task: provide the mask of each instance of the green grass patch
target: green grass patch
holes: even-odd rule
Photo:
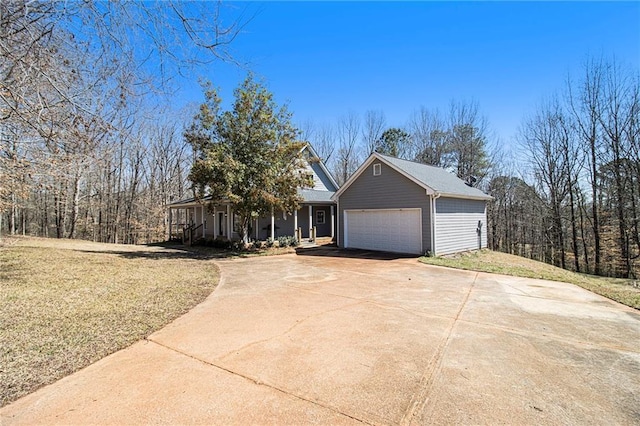
[[[571,283],[636,309],[640,309],[640,289],[636,280],[602,277],[572,272],[544,263],[517,256],[485,249],[478,251],[464,253],[443,257],[421,257],[420,261],[426,264],[469,270],[501,274],[521,277],[541,279]]]
[[[0,407],[20,397],[86,366],[151,334],[202,301],[212,292],[219,280],[218,268],[206,256],[162,247],[101,244],[80,241],[20,238],[0,246],[0,366]]]

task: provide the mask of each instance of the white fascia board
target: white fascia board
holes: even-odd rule
[[[342,193],[365,171],[374,160],[380,161],[389,167],[413,182],[427,191],[428,194],[437,192],[432,188],[408,174],[404,171],[398,168],[393,164],[389,162],[377,153],[373,152],[340,189],[336,192],[332,198],[333,199],[337,200]]]
[[[489,201],[495,199],[491,196],[487,195],[480,195],[478,196],[470,195],[454,194],[444,193],[440,193],[440,196],[447,198],[454,198],[461,199],[476,200]]]

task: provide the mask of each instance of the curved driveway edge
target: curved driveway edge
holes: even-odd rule
[[[151,423],[262,424],[558,424],[640,424],[640,312],[569,284],[447,269],[420,264],[414,259],[368,259],[357,257],[318,256],[310,255],[290,255],[220,261],[221,283],[206,301],[155,334],[78,372],[0,409],[1,424],[147,424]]]

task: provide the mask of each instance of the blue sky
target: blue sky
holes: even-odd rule
[[[378,2],[266,2],[262,3],[238,3],[233,6],[254,16],[231,46],[232,54],[251,69],[274,94],[278,103],[288,103],[296,122],[335,123],[339,117],[351,111],[362,116],[367,110],[383,110],[389,126],[404,126],[413,111],[422,106],[446,110],[451,100],[475,100],[497,136],[506,144],[510,143],[523,117],[534,110],[538,102],[561,88],[568,73],[579,74],[581,66],[587,57],[605,55],[640,70],[640,3],[621,2]],[[246,75],[246,70],[227,64],[215,63],[199,73],[221,89],[225,101],[231,101],[232,91]],[[183,85],[182,96],[184,102],[200,102],[203,98],[194,78]]]

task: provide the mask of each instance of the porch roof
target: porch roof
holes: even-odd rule
[[[299,189],[298,192],[302,197],[304,201],[302,202],[305,204],[335,204],[335,202],[330,198],[336,193],[331,191],[322,191],[306,189]]]
[[[298,193],[303,199],[303,204],[334,204],[336,203],[330,199],[336,192],[328,191],[322,191],[307,189],[298,189]],[[176,201],[168,204],[167,207],[172,208],[180,208],[197,206],[203,202],[213,201],[211,196],[207,196],[198,200],[194,197],[192,197]]]

